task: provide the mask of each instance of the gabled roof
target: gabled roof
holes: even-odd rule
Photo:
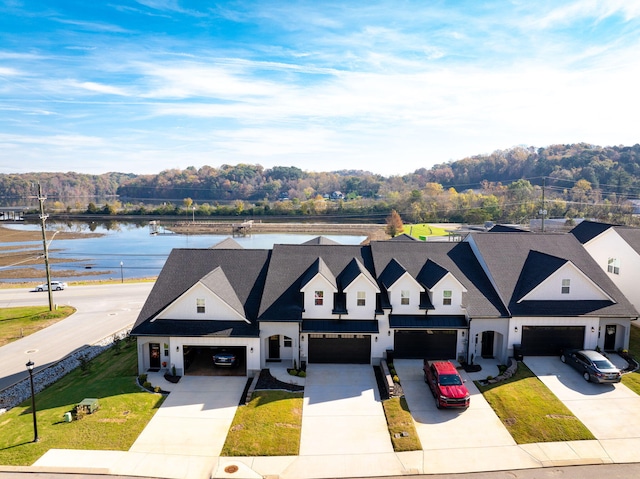
[[[332,272],[328,267],[322,258],[317,258],[314,262],[308,269],[302,278],[300,288],[301,290],[312,280],[318,275],[322,277],[331,285],[337,290],[337,281],[335,276]]]
[[[171,334],[180,335],[194,329],[200,331],[199,335],[220,333],[229,329],[229,325],[222,321],[197,321],[185,320],[173,321],[169,318],[153,321],[159,313],[163,311],[199,281],[204,280],[220,294],[231,301],[227,290],[231,288],[237,299],[236,308],[240,307],[245,318],[254,324],[258,312],[262,290],[271,253],[269,250],[246,249],[176,249],[172,250],[160,274],[139,314],[132,331],[132,335],[161,333],[170,321],[175,325]],[[213,286],[213,282],[219,273],[207,276],[218,268],[226,277],[228,286]],[[232,327],[237,329],[230,335],[239,334],[240,329],[245,333],[252,327],[243,321],[235,321]]]
[[[536,251],[530,251],[522,268],[520,276],[514,290],[514,298],[517,302],[538,286],[553,273],[569,261],[568,260]]]
[[[417,280],[422,284],[428,289],[430,290],[443,278],[448,274],[448,270],[447,270],[430,259],[424,264],[418,275]]]
[[[537,233],[533,234],[492,233],[471,233],[466,240],[473,244],[481,256],[481,260],[486,266],[492,280],[509,311],[513,316],[532,315],[546,315],[571,316],[577,313],[596,316],[637,316],[635,309],[572,234]],[[594,304],[588,305],[588,301],[517,301],[523,296],[522,292],[530,290],[569,260],[583,274],[614,301],[597,301],[597,309]],[[542,261],[540,265],[536,264],[536,260]]]
[[[380,274],[378,278],[382,286],[387,290],[393,286],[401,277],[407,273],[405,267],[400,264],[394,256],[388,262]]]
[[[241,245],[236,241],[232,238],[227,238],[209,248],[214,249],[244,249],[242,245]]]
[[[319,236],[314,238],[303,243],[301,244],[308,245],[337,245],[341,243],[339,243],[323,236]]]
[[[488,231],[493,233],[498,232],[503,232],[508,233],[506,232],[519,233],[530,233],[530,231],[518,227],[501,224],[496,224]]]
[[[418,239],[405,233],[400,234],[386,241],[418,241]]]
[[[441,280],[444,274],[450,273],[467,291],[464,297],[464,304],[471,317],[504,317],[508,315],[507,311],[474,254],[469,244],[462,242],[406,242],[372,241],[371,245],[376,273],[382,272],[391,261],[400,262],[409,274],[423,284],[430,284],[433,282],[423,275],[427,272],[434,274],[437,281]],[[429,261],[434,264],[427,265]]]
[[[303,282],[307,280],[310,268],[320,268],[319,260],[321,257],[326,272],[336,278],[349,266],[355,257],[369,273],[373,276],[373,262],[369,247],[360,245],[292,245],[280,244],[274,245],[259,313],[259,321],[298,321],[302,320],[303,300],[301,290]],[[312,266],[318,261],[317,267]]]
[[[584,220],[570,231],[571,234],[577,238],[580,243],[584,244],[603,233],[605,231],[614,226],[615,225],[610,224]]]
[[[244,316],[244,308],[237,295],[233,287],[230,283],[221,267],[219,266],[203,277],[199,282],[205,286],[241,316]]]
[[[636,228],[626,227],[619,227],[617,226],[613,228],[636,253],[640,254],[640,229]]]
[[[358,258],[353,258],[345,268],[338,276],[338,281],[339,289],[343,291],[356,279],[361,276],[365,277],[378,290],[378,286],[376,280],[364,266]]]

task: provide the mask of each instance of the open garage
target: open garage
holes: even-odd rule
[[[394,356],[398,358],[411,359],[456,359],[457,330],[448,330],[397,330],[394,334]]]
[[[330,334],[309,334],[309,352],[308,354],[310,363],[339,363],[362,364],[369,364],[371,360],[371,336],[360,334]]]
[[[585,330],[585,326],[523,326],[522,331],[522,339],[521,350],[523,355],[536,356],[543,356],[560,355],[562,349],[582,349],[584,346]]]
[[[242,346],[191,346],[185,345],[183,348],[185,371],[185,375],[200,376],[245,376],[247,363],[246,358],[246,347]],[[228,353],[235,356],[235,361],[232,365],[226,366],[218,366],[214,365],[213,356],[219,353]]]

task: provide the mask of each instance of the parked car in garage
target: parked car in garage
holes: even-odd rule
[[[562,352],[560,358],[562,362],[568,364],[581,373],[585,380],[597,383],[617,383],[621,381],[621,371],[614,365],[603,355],[596,351],[588,350],[567,350]]]
[[[63,290],[67,288],[67,283],[59,281],[51,281],[51,287],[52,291],[56,291]],[[36,286],[35,290],[40,292],[49,290],[48,289],[48,283],[44,283],[37,286]]]
[[[233,367],[238,365],[238,360],[237,356],[233,353],[223,350],[218,352],[213,355],[213,362],[215,366],[229,367]]]
[[[454,365],[449,361],[425,361],[423,369],[424,373],[424,380],[428,384],[435,399],[435,404],[438,409],[445,408],[468,408],[470,404],[470,394]]]

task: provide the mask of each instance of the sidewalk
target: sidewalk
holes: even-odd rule
[[[432,448],[428,450],[395,453],[355,454],[343,453],[277,457],[219,457],[219,450],[199,450],[196,456],[179,449],[158,451],[132,447],[131,451],[102,451],[50,450],[30,468],[0,468],[0,472],[10,470],[28,470],[32,472],[93,472],[117,475],[152,476],[171,479],[193,479],[226,478],[258,479],[265,477],[277,477],[281,479],[315,479],[345,477],[400,476],[410,474],[435,474],[522,469],[574,465],[639,462],[640,438],[529,444],[489,447],[479,443],[476,447],[453,448]],[[289,376],[285,368],[271,367],[272,375],[284,382],[304,384],[305,379]],[[149,380],[168,392],[177,386],[166,381],[160,373],[149,373]],[[165,433],[175,439],[179,431],[165,422]],[[488,363],[482,373],[486,377],[490,366]],[[187,412],[192,418],[196,407]],[[203,408],[206,414],[211,414],[211,408]],[[167,412],[163,410],[163,421],[166,421]]]

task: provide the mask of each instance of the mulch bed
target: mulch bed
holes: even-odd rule
[[[304,391],[304,387],[299,385],[292,384],[285,382],[279,380],[273,377],[268,369],[262,369],[259,376],[257,384],[255,390],[268,390],[272,389],[279,390],[286,390],[292,392],[300,392]]]

